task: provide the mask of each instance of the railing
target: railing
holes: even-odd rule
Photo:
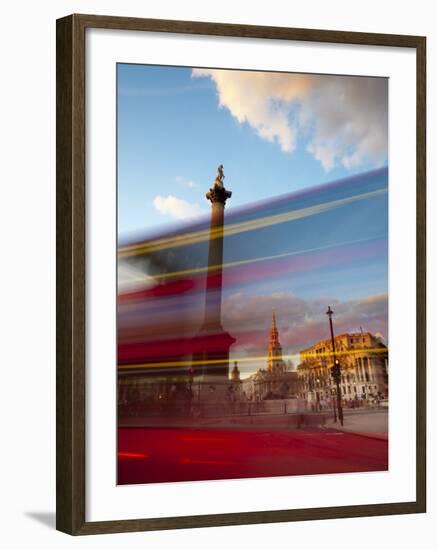
[[[241,416],[272,415],[284,415],[293,414],[306,411],[306,407],[303,401],[295,399],[254,401],[229,401],[221,402],[215,401],[175,400],[155,401],[146,402],[144,401],[131,402],[128,404],[119,403],[119,416],[124,417],[147,416],[160,416],[164,417],[179,416],[184,416],[210,418]]]

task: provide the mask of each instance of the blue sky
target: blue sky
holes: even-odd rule
[[[294,350],[325,335],[325,308],[330,303],[340,312],[337,322],[339,330],[369,330],[387,335],[387,302],[388,280],[387,249],[388,214],[387,205],[387,81],[383,79],[313,75],[297,75],[118,64],[118,241],[123,244],[201,220],[208,224],[210,205],[204,195],[215,179],[218,164],[224,164],[225,186],[234,193],[226,205],[226,215],[230,224],[252,215],[240,207],[263,201],[263,216],[318,205],[323,207],[316,215],[263,229],[225,240],[224,263],[251,257],[255,262],[265,256],[299,251],[299,258],[291,256],[290,272],[278,277],[273,273],[235,287],[223,288],[224,315],[232,333],[232,323],[241,324],[242,311],[246,311],[245,325],[256,323],[261,332],[268,329],[271,307],[276,307],[278,321],[286,348]],[[319,246],[322,252],[315,252],[313,259],[320,257],[318,266],[295,271],[293,266],[305,265],[307,252]],[[341,197],[346,199],[361,194],[363,199],[324,211],[323,206]],[[293,328],[280,322],[290,323],[290,312],[301,311]],[[324,258],[323,247],[333,248],[328,263]],[[379,194],[365,198],[376,189]]]
[[[320,101],[312,99],[315,118],[295,133],[295,149],[291,152],[283,150],[276,134],[271,141],[259,135],[251,111],[242,112],[247,119],[240,123],[241,114],[232,102],[219,106],[219,93],[226,94],[228,81],[241,72],[225,71],[228,80],[224,84],[214,80],[210,75],[193,78],[191,68],[118,64],[118,219],[120,240],[150,228],[171,223],[176,219],[165,209],[167,197],[185,201],[193,206],[193,213],[210,211],[204,194],[213,182],[218,164],[224,164],[225,185],[233,191],[233,196],[227,205],[228,209],[359,173],[384,163],[384,154],[376,163],[369,157],[348,168],[338,161],[329,170],[308,150],[312,128],[320,115]],[[348,89],[349,78],[335,77],[325,95],[337,98],[342,89]],[[293,129],[296,106],[305,104],[305,97],[301,93],[285,112],[289,119],[289,126]],[[267,115],[276,116],[277,106],[286,105],[287,98],[283,94],[272,98],[276,103]],[[241,93],[244,108],[246,90],[240,86],[236,93]],[[324,108],[329,118],[333,110],[329,102]],[[156,196],[161,197],[161,212],[157,207]],[[260,98],[255,98],[255,107],[260,111]],[[339,131],[330,142],[339,141]],[[358,128],[356,135],[361,136],[362,128]],[[369,104],[363,104],[363,112]],[[378,80],[366,78],[361,81]],[[317,83],[311,86],[317,90]]]

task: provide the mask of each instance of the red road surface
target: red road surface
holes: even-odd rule
[[[388,441],[374,437],[364,437],[357,434],[323,430],[319,431],[240,431],[196,429],[120,428],[118,432],[118,484],[127,484],[204,480],[299,475],[375,471],[388,470]]]

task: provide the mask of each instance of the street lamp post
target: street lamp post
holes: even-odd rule
[[[334,419],[334,423],[337,423],[337,414],[336,399],[334,393],[331,393],[332,397],[331,399],[332,401],[333,407]]]
[[[332,316],[334,312],[329,306],[326,314],[328,315],[330,327],[331,340],[333,355],[334,364],[331,368],[331,374],[333,378],[336,385],[337,401],[338,417],[340,421],[341,426],[343,426],[343,413],[341,399],[341,390],[340,386],[341,372],[341,368],[338,360],[336,357],[335,342],[333,329]]]

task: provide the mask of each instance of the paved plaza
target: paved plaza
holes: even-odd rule
[[[243,478],[376,471],[385,471],[388,467],[388,442],[382,439],[332,430],[280,432],[211,430],[125,428],[119,430],[118,473],[118,484],[125,484]]]
[[[334,423],[332,416],[327,420],[326,425],[327,429],[334,429],[346,432],[350,432],[362,434],[366,434],[379,437],[386,439],[388,438],[388,410],[369,410],[345,411],[344,416],[344,424],[341,428],[339,421]]]

